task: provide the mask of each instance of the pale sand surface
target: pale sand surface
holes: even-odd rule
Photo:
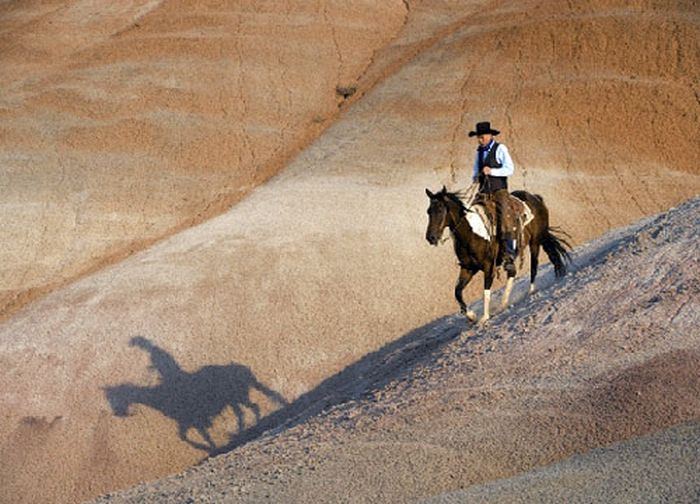
[[[426,327],[441,328],[455,308],[451,290],[457,271],[450,247],[432,249],[425,244],[425,187],[464,187],[475,145],[464,136],[477,120],[491,119],[516,159],[517,172],[511,185],[543,194],[554,223],[569,232],[577,245],[619,226],[666,209],[700,192],[698,132],[698,20],[695,2],[548,1],[332,2],[245,3],[202,2],[195,11],[185,2],[93,2],[4,2],[0,27],[3,94],[0,98],[2,280],[6,310],[0,329],[0,461],[0,485],[10,502],[71,502],[174,473],[282,424],[289,416],[322,407],[325,395],[346,389],[341,374],[393,342],[418,342]],[[598,444],[575,439],[536,463],[550,463]],[[357,94],[343,103],[335,89],[347,80],[357,83]],[[511,475],[522,467],[514,463],[510,471],[487,470],[480,481]],[[595,306],[608,304],[598,299],[577,308],[577,316]],[[468,291],[472,299],[481,291],[478,277]],[[431,496],[457,488],[431,489]],[[141,401],[126,409],[127,398]]]

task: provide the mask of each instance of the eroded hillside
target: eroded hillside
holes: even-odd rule
[[[413,331],[354,364],[313,391],[314,405],[306,410],[287,407],[293,421],[259,439],[176,476],[101,498],[97,502],[150,504],[193,500],[199,502],[500,502],[624,502],[640,500],[692,502],[700,490],[698,428],[700,421],[700,377],[697,372],[700,342],[697,326],[700,306],[700,197],[669,212],[627,228],[616,230],[575,251],[576,269],[565,281],[555,281],[548,266],[538,295],[526,297],[527,282],[524,278],[517,290],[520,300],[485,327],[476,328],[459,316],[448,316]]]
[[[344,99],[336,89],[356,89],[375,52],[388,44],[401,30],[407,15],[403,2],[281,2],[159,1],[155,0],[111,1],[66,0],[49,2],[4,2],[0,7],[0,56],[2,92],[0,99],[0,175],[3,179],[2,277],[0,314],[9,314],[37,296],[127,256],[172,233],[221,213],[279,170],[337,117]]]
[[[697,143],[691,132],[698,131],[699,20],[694,2],[593,0],[582,2],[537,1],[445,2],[340,3],[199,2],[197,10],[186,2],[3,2],[2,172],[5,182],[3,272],[8,303],[18,309],[0,325],[1,453],[0,482],[14,502],[70,502],[172,473],[251,438],[263,426],[274,427],[278,413],[366,355],[455,310],[451,292],[457,269],[449,245],[434,250],[425,243],[425,187],[464,187],[475,146],[465,135],[478,120],[491,119],[516,159],[512,186],[542,194],[555,224],[571,234],[576,245],[700,193]],[[351,76],[359,86],[338,115],[337,85]],[[472,297],[481,290],[478,277],[469,292]]]

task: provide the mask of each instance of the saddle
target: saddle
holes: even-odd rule
[[[475,233],[488,241],[492,238],[497,236],[496,202],[492,199],[478,194],[467,214],[467,219],[472,229]],[[523,245],[526,240],[524,234],[525,227],[534,219],[533,213],[529,206],[523,201],[512,195],[509,195],[508,202],[509,206],[508,210],[511,214],[515,223],[516,230],[517,254],[519,261],[519,268],[522,269],[524,262],[524,247]],[[503,264],[503,251],[500,247],[496,260],[497,265]]]
[[[469,209],[467,215],[467,219],[474,232],[481,237],[489,241],[493,237],[497,236],[496,203],[492,199],[478,195]],[[522,230],[533,220],[534,216],[532,210],[525,202],[514,196],[510,195],[508,199],[509,210],[514,219],[517,224],[517,231],[519,246],[521,241]]]

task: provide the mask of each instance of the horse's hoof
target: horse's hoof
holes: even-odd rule
[[[490,317],[483,316],[478,320],[479,325],[483,325],[487,324],[490,318]]]
[[[460,342],[464,342],[470,338],[472,335],[473,337],[473,332],[471,331],[463,331],[459,336],[459,340]]]
[[[466,318],[471,322],[476,322],[477,318],[477,317],[476,313],[470,310],[465,313]]]

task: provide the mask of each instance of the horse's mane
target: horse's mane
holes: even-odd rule
[[[444,190],[443,192],[443,196],[451,201],[457,205],[459,210],[460,216],[464,217],[468,210],[467,204],[464,201],[463,197],[465,196],[464,192],[460,191],[455,192],[451,192]]]

